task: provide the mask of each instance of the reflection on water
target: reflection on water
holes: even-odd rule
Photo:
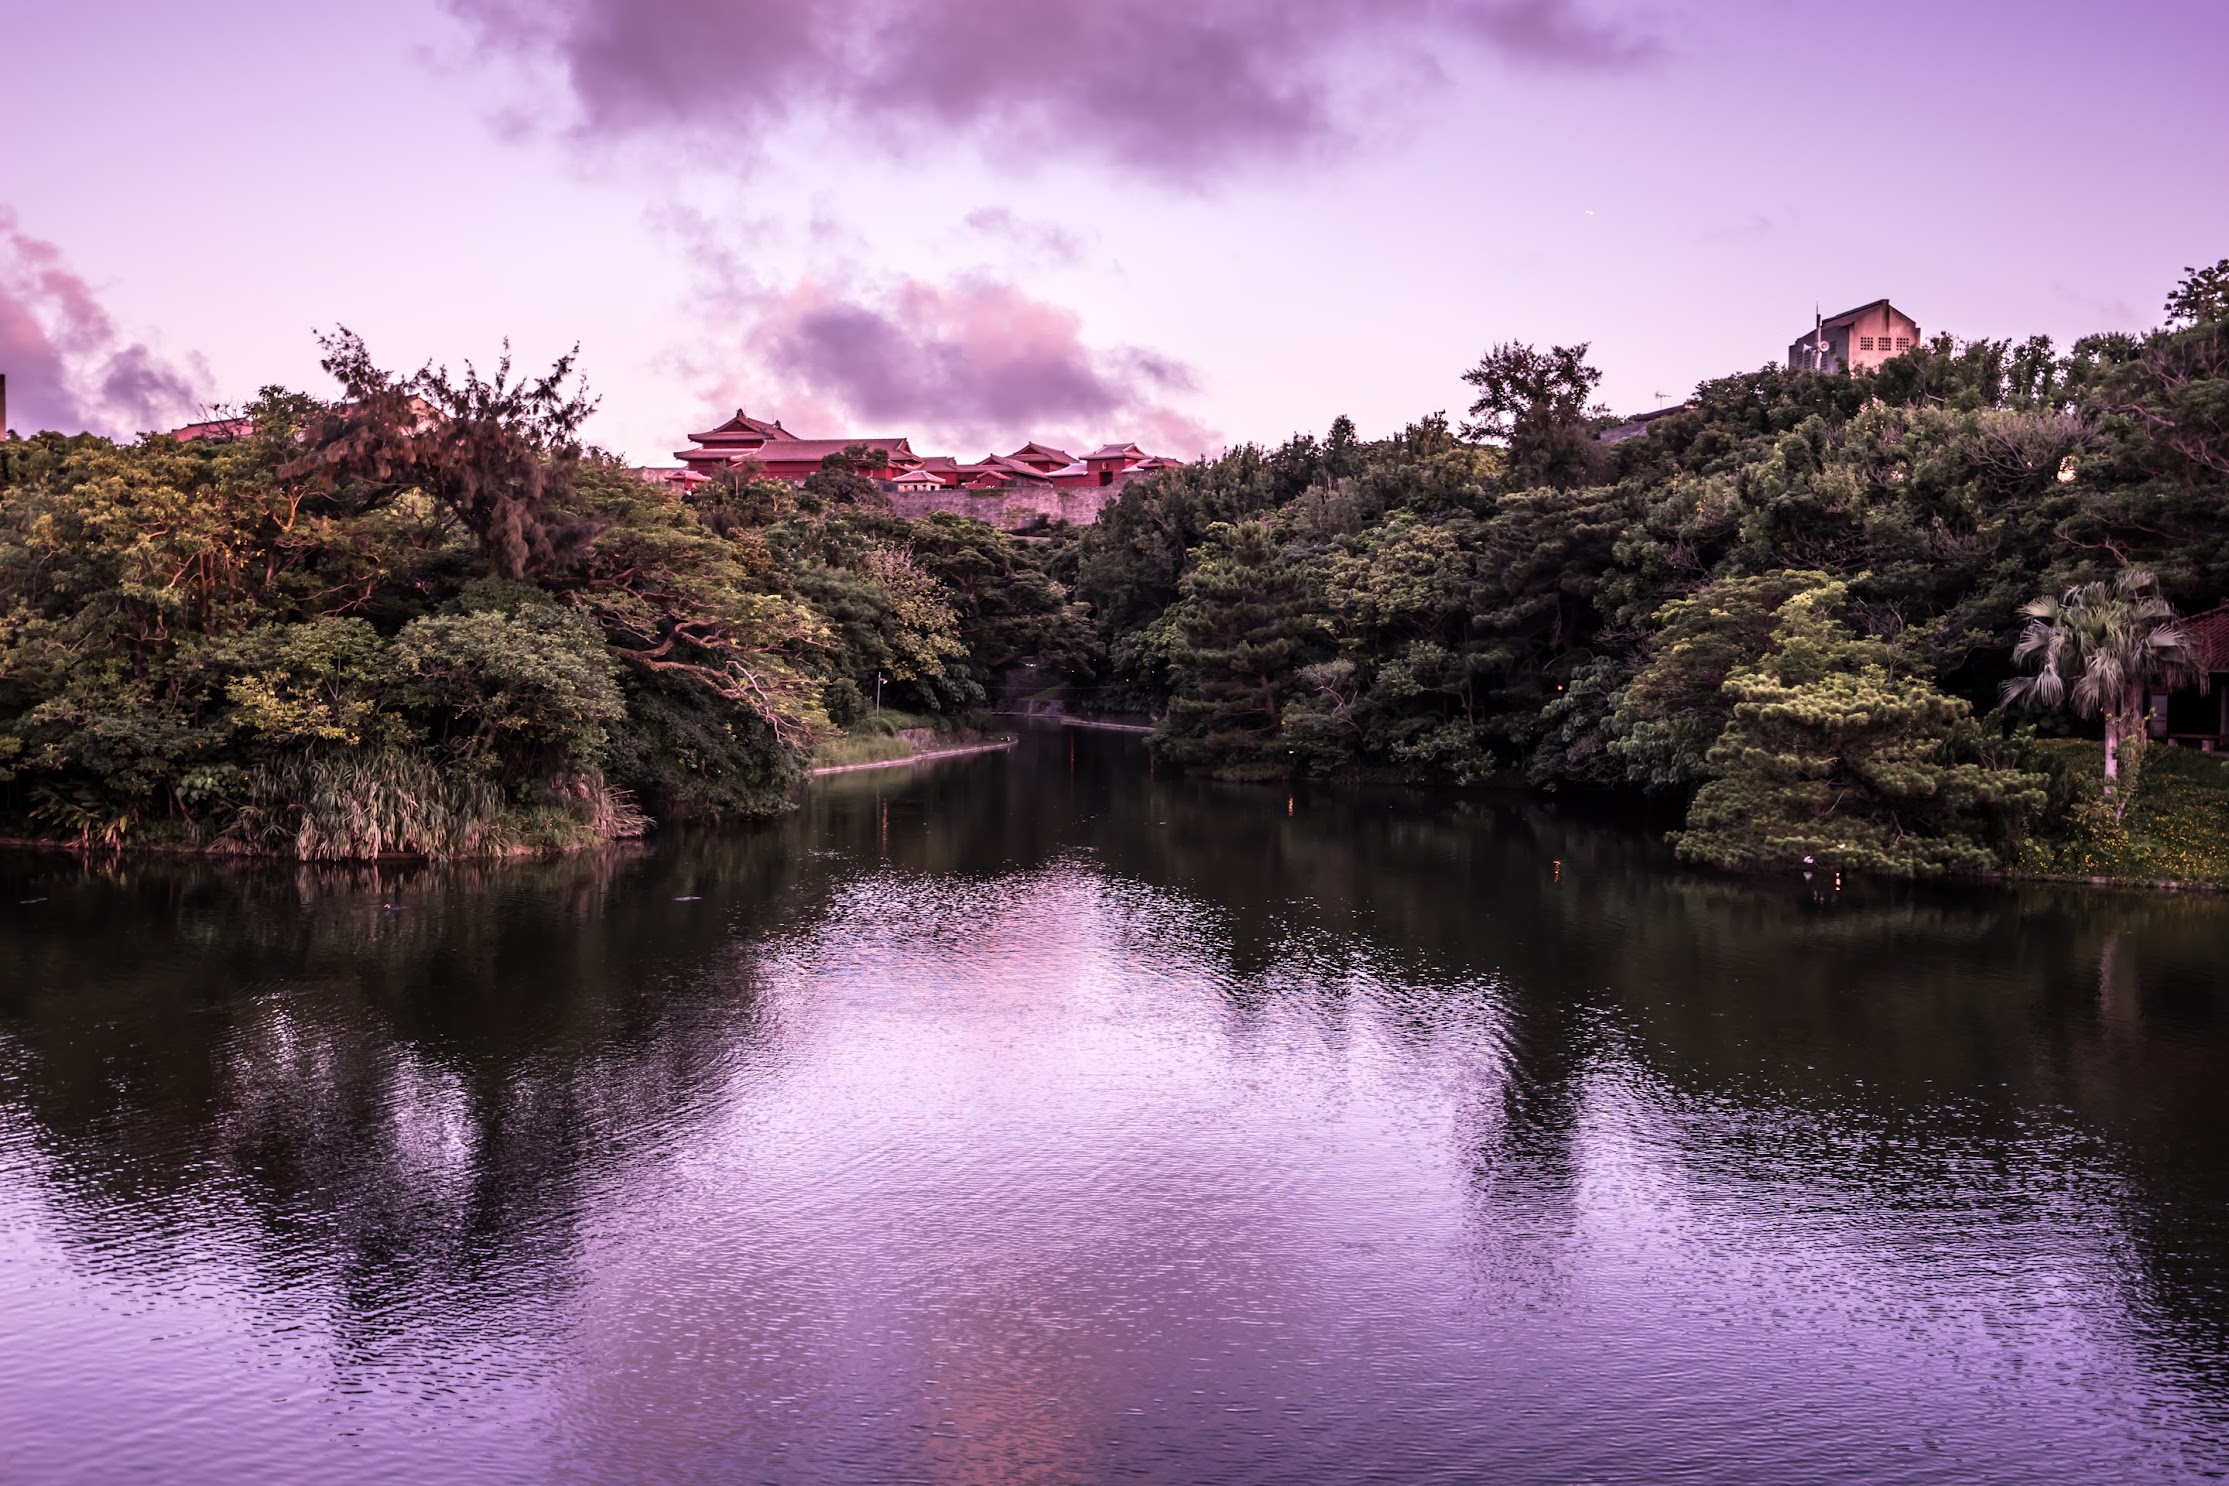
[[[2228,1465],[2229,1038],[2217,1020],[2229,902],[2057,892],[1752,886],[1678,872],[1648,833],[1527,806],[1274,793],[1155,778],[1130,740],[1046,733],[1012,754],[828,781],[793,820],[586,861],[437,871],[288,872],[20,857],[0,863],[0,1479],[631,1481],[2083,1481],[2194,1478]]]

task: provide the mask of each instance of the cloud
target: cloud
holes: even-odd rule
[[[596,140],[633,132],[707,134],[748,154],[794,116],[828,119],[891,144],[969,136],[1007,155],[1090,154],[1160,177],[1191,181],[1245,162],[1302,155],[1343,140],[1342,93],[1374,59],[1444,54],[1448,44],[1473,44],[1522,64],[1613,71],[1649,62],[1660,48],[1651,35],[1585,13],[1577,0],[447,0],[494,52],[556,63],[578,108],[581,135]]]
[[[1665,50],[1658,37],[1587,16],[1567,0],[1513,0],[1509,3],[1478,7],[1467,16],[1473,30],[1515,60],[1557,67],[1611,71],[1632,69],[1658,60]]]
[[[977,278],[944,285],[908,278],[880,291],[848,292],[810,281],[764,295],[747,339],[754,359],[784,401],[778,412],[794,428],[807,426],[787,409],[843,423],[825,432],[924,438],[970,454],[1035,438],[1053,442],[1135,438],[1160,452],[1193,456],[1213,444],[1211,433],[1171,404],[1195,389],[1191,371],[1176,360],[1134,348],[1096,349],[1085,341],[1079,316],[1001,281]]]
[[[1023,219],[1005,207],[984,207],[970,212],[964,219],[965,226],[981,237],[1000,244],[1034,263],[1072,265],[1082,257],[1082,244],[1076,235],[1052,223]]]
[[[14,212],[0,206],[0,373],[8,377],[8,424],[24,434],[49,429],[67,432],[91,431],[122,435],[172,426],[191,417],[201,403],[192,378],[141,343],[126,343],[84,279],[67,267],[57,246],[21,233]]]

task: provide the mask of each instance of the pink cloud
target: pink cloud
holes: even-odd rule
[[[49,429],[67,432],[91,431],[122,435],[171,426],[190,418],[201,404],[192,379],[141,343],[126,343],[84,279],[67,267],[56,245],[22,234],[12,211],[0,206],[0,374],[7,375],[8,424],[23,434]]]
[[[1160,452],[1191,456],[1211,446],[1211,433],[1171,404],[1194,389],[1191,371],[1181,363],[1137,348],[1092,348],[1075,313],[995,280],[972,279],[945,286],[908,278],[881,292],[852,293],[809,281],[762,296],[748,339],[754,358],[782,399],[774,412],[795,428],[826,423],[828,432],[915,436],[971,454],[1031,439],[1093,443],[1116,437],[1135,438]]]
[[[636,131],[702,131],[750,146],[795,113],[834,119],[889,141],[962,135],[995,142],[1003,152],[1091,153],[1158,176],[1191,181],[1246,160],[1284,158],[1341,140],[1341,89],[1373,48],[1442,55],[1450,44],[1472,44],[1522,63],[1580,69],[1624,69],[1650,61],[1661,48],[1651,36],[1584,13],[1577,0],[554,0],[448,0],[496,50],[555,60],[564,73],[588,137]]]

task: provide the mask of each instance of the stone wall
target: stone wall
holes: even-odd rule
[[[1103,508],[1119,494],[1119,486],[1058,488],[1047,485],[1000,490],[894,491],[890,497],[897,513],[912,519],[938,511],[979,520],[1006,530],[1018,530],[1040,519],[1080,526],[1094,524]]]

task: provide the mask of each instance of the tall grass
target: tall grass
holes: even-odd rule
[[[612,788],[596,775],[570,775],[547,786],[548,799],[532,805],[512,806],[497,783],[477,773],[447,768],[422,753],[385,751],[337,753],[264,764],[250,771],[247,788],[217,845],[245,852],[278,854],[306,861],[361,861],[401,855],[437,859],[566,849],[642,834],[650,824],[626,791]]]
[[[351,752],[288,759],[255,767],[225,838],[250,851],[269,851],[311,861],[359,860],[394,855],[441,857],[475,854],[488,846],[505,810],[502,792],[491,780],[444,770],[424,755],[405,752]]]
[[[822,743],[815,748],[812,760],[815,767],[831,767],[883,761],[910,757],[917,751],[910,742],[892,734],[873,733],[865,735],[849,734]]]

